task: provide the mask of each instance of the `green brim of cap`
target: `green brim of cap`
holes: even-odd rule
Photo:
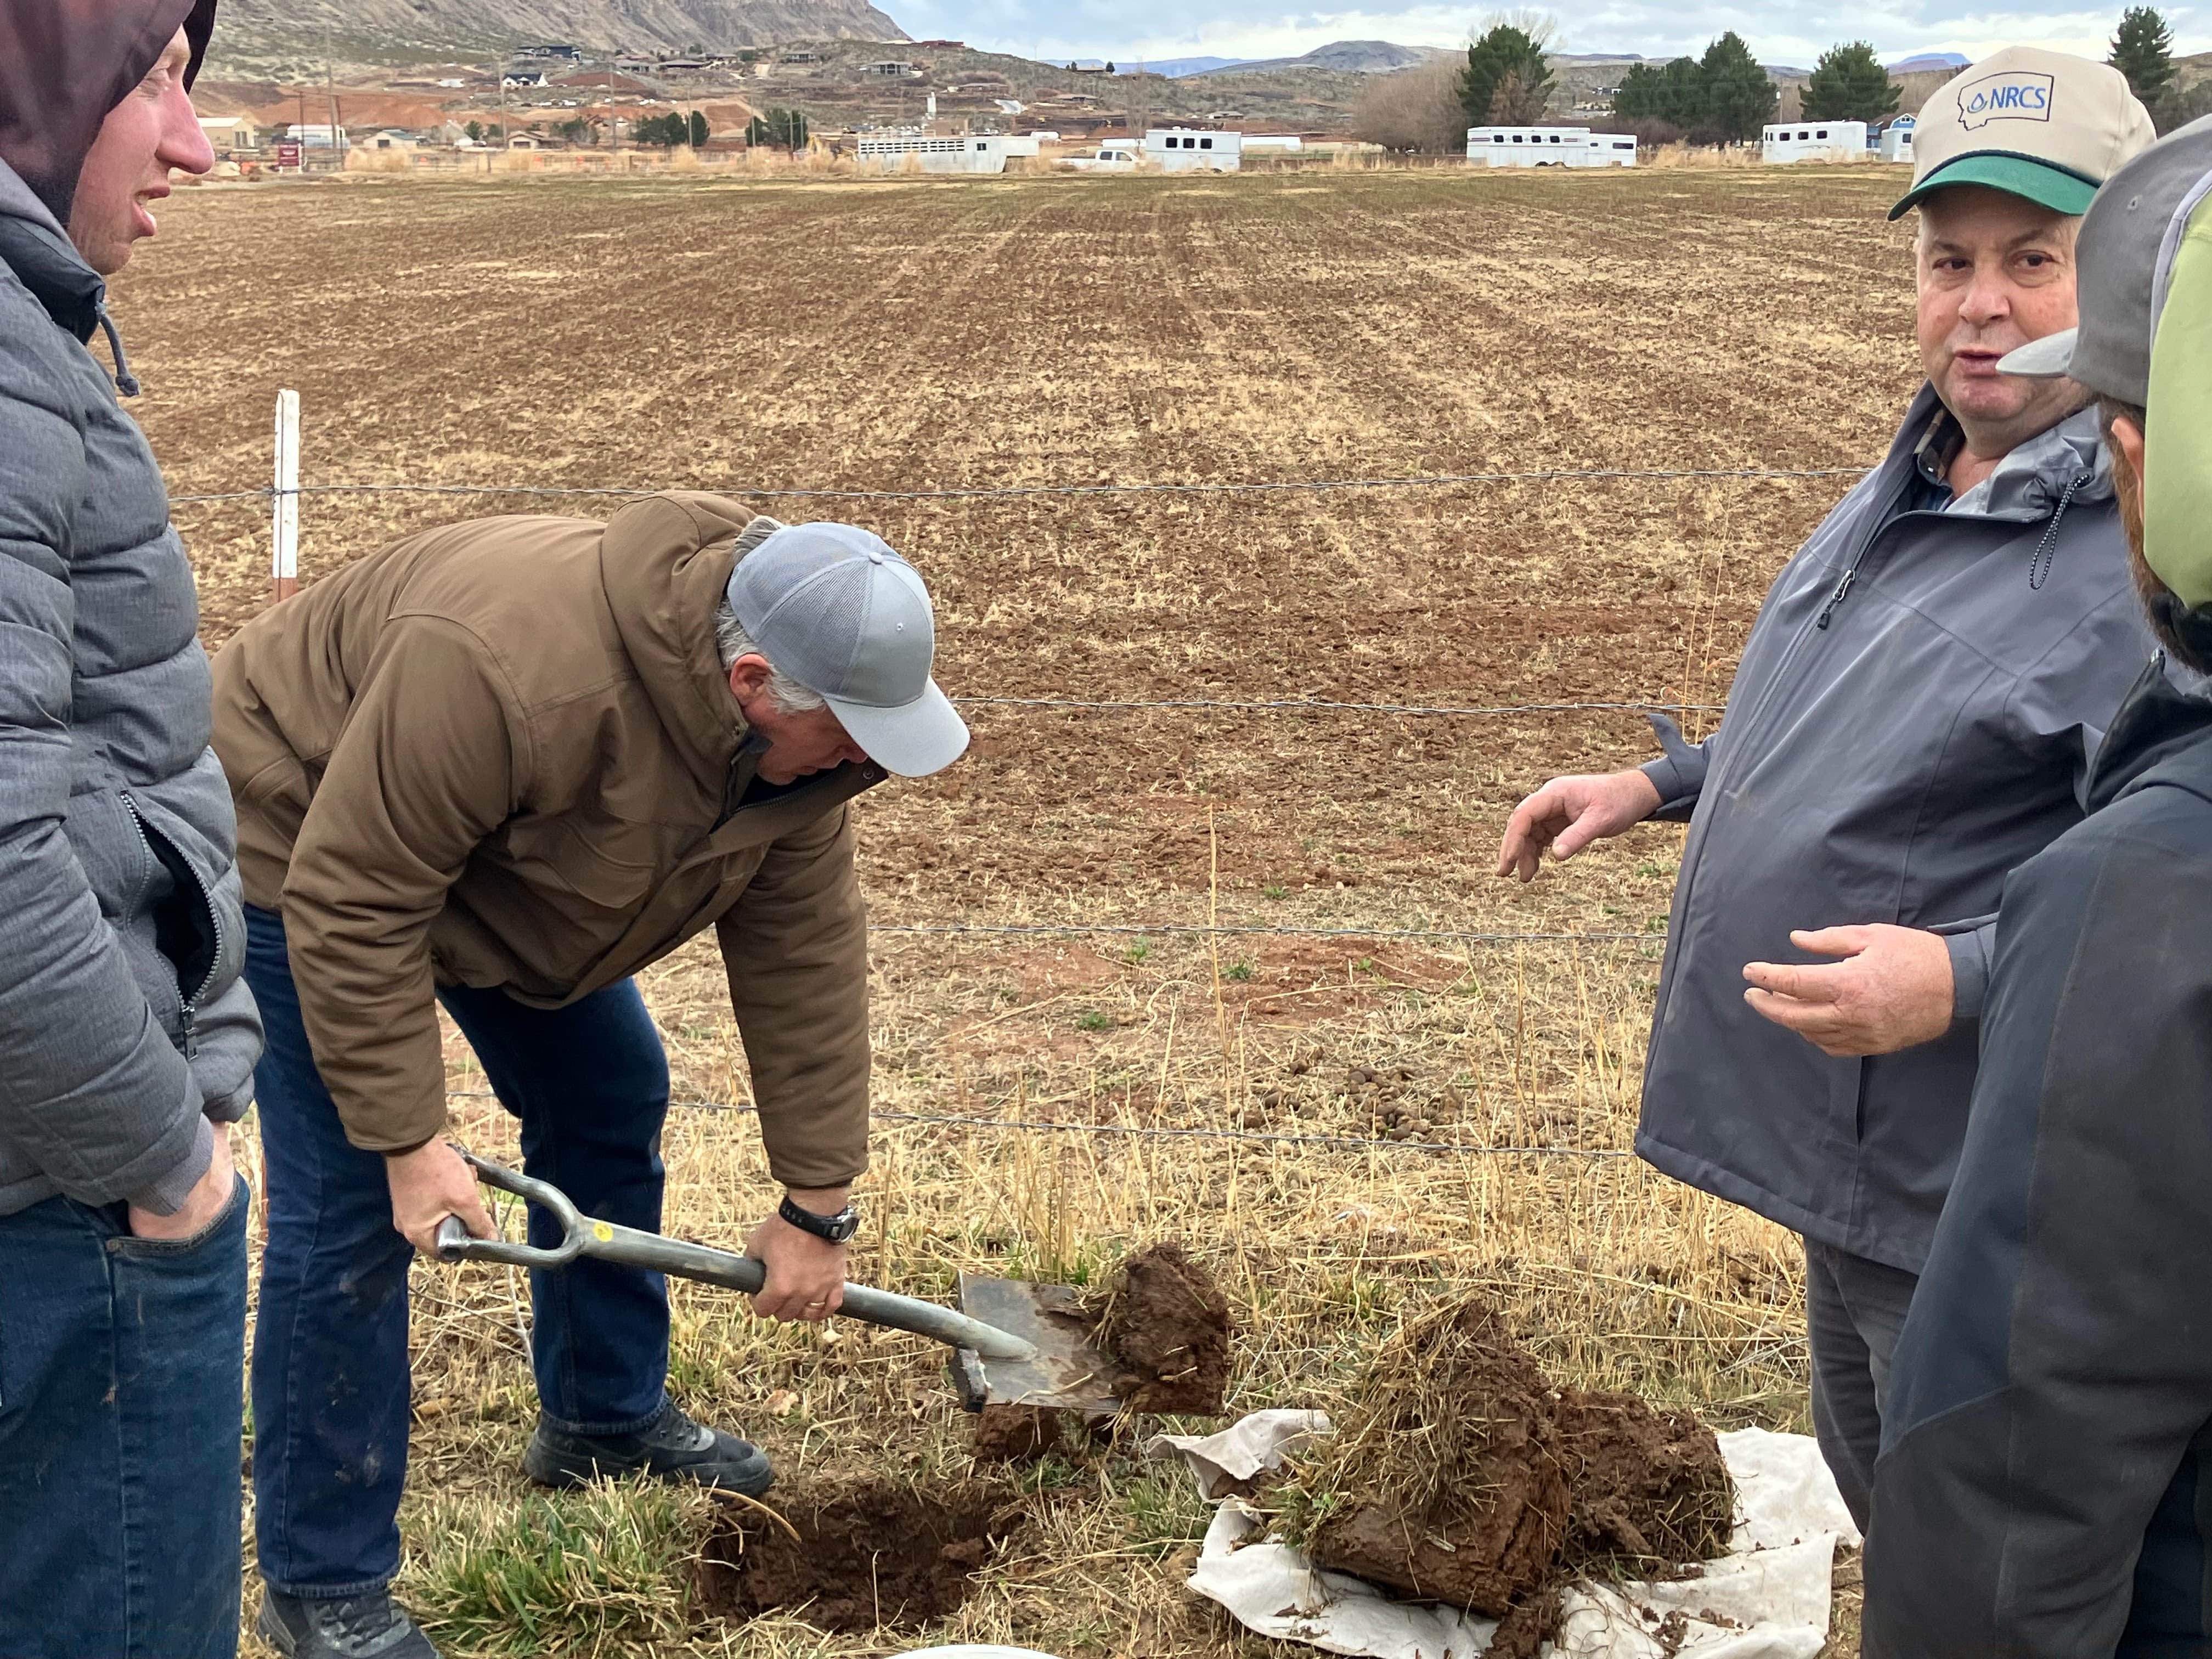
[[[1938,190],[1962,185],[1977,185],[2013,194],[2054,211],[2070,216],[2085,214],[2099,187],[2098,183],[2052,163],[2011,153],[1984,152],[1958,156],[1918,182],[1889,210],[1888,218],[1895,221]]]

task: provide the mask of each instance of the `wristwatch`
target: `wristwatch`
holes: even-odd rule
[[[786,1194],[779,1206],[778,1216],[787,1224],[832,1244],[843,1245],[854,1237],[860,1224],[859,1212],[850,1202],[835,1215],[823,1216],[804,1209]]]

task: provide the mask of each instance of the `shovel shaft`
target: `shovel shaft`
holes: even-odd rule
[[[690,1279],[751,1294],[763,1289],[766,1270],[760,1260],[581,1216],[558,1189],[464,1152],[482,1179],[546,1207],[564,1226],[563,1242],[551,1249],[471,1237],[458,1218],[447,1217],[438,1229],[439,1256],[445,1261],[474,1261],[557,1269],[581,1255]],[[1028,1360],[1037,1353],[1032,1343],[939,1304],[849,1283],[845,1285],[840,1312],[875,1325],[906,1331],[998,1360]]]

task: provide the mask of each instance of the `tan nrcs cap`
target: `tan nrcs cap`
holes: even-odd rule
[[[1913,187],[1889,212],[1895,220],[1935,191],[1957,185],[1978,185],[2014,194],[2058,212],[2079,216],[2106,178],[2154,141],[2154,122],[2118,70],[2074,56],[2027,46],[2002,50],[1963,71],[1933,94],[1918,116],[1912,138],[1917,168]]]

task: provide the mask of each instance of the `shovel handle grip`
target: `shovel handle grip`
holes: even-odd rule
[[[758,1293],[765,1283],[765,1267],[759,1260],[582,1216],[560,1189],[465,1152],[461,1154],[484,1182],[542,1206],[562,1223],[563,1238],[552,1249],[472,1237],[458,1218],[447,1216],[439,1224],[435,1239],[441,1261],[493,1262],[536,1268],[558,1268],[585,1256],[707,1282],[748,1294]],[[840,1311],[863,1322],[926,1337],[954,1347],[973,1350],[985,1358],[1021,1361],[1036,1357],[1036,1347],[1025,1340],[933,1303],[848,1283]]]

